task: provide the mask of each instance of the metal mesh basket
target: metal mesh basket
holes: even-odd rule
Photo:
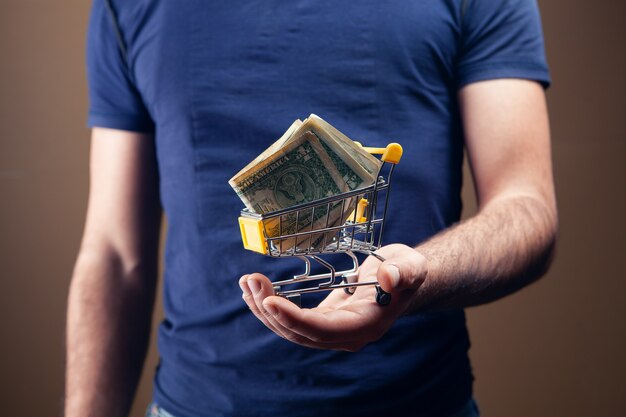
[[[395,166],[401,158],[402,150],[400,145],[393,143],[384,148],[363,148],[368,152],[381,155],[382,164],[375,183],[366,187],[264,214],[253,213],[246,209],[242,210],[239,220],[244,248],[275,258],[298,257],[306,263],[304,273],[285,280],[274,282],[275,295],[284,296],[299,305],[301,294],[312,292],[332,290],[341,288],[348,293],[353,293],[357,286],[375,285],[377,292],[376,300],[380,304],[389,304],[391,295],[381,290],[377,281],[356,282],[358,272],[359,262],[355,254],[360,253],[372,256],[384,261],[375,251],[381,247],[391,187],[391,179]],[[329,262],[323,258],[325,254],[339,254],[348,255],[352,261],[352,268],[339,271]],[[311,274],[312,260],[329,271],[318,274]],[[309,285],[293,289],[288,289],[284,287],[308,281]]]

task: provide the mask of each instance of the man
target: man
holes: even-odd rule
[[[176,416],[316,416],[320,415],[475,416],[463,308],[495,300],[537,279],[548,267],[558,225],[552,180],[548,123],[543,88],[549,83],[537,6],[533,0],[445,0],[409,2],[352,1],[218,2],[114,1],[110,8],[101,0],[95,0],[89,28],[88,59],[92,137],[90,198],[85,233],[69,293],[66,416],[122,416],[128,413],[145,354],[154,297],[161,206],[168,219],[164,289],[165,319],[159,329],[160,364],[155,377],[153,412]],[[387,260],[366,259],[358,279],[376,278],[393,297],[389,307],[375,304],[372,288],[360,288],[352,297],[336,291],[303,310],[272,294],[269,280],[259,270],[278,280],[300,272],[301,265],[243,251],[236,221],[241,204],[226,180],[278,137],[293,120],[315,112],[364,145],[383,146],[391,140],[403,144],[404,156],[394,178],[384,247],[378,252]],[[463,147],[468,151],[479,203],[479,213],[458,225]]]

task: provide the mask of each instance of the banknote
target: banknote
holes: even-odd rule
[[[297,118],[282,136],[269,147],[243,168],[231,179],[231,181],[241,177],[254,170],[258,170],[258,167],[261,162],[269,156],[273,154],[280,149],[293,134],[303,122]]]
[[[310,132],[306,132],[297,139],[281,147],[275,152],[259,161],[255,167],[231,179],[230,184],[249,210],[262,214],[344,192],[348,190],[348,186],[342,179],[332,160],[316,136]]]
[[[336,144],[352,156],[356,162],[360,164],[363,169],[365,169],[372,178],[376,177],[381,167],[382,163],[379,159],[366,152],[353,141],[333,126],[315,114],[311,114],[298,128],[319,132],[323,135],[326,134],[332,138],[332,142]]]
[[[265,214],[332,196],[370,185],[376,180],[380,161],[368,154],[319,117],[312,115],[303,122],[296,120],[283,136],[234,176],[229,183],[250,211],[260,214]],[[282,251],[302,251],[319,250],[336,240],[337,231],[313,233],[317,230],[341,225],[352,210],[357,197],[316,206],[311,206],[276,217],[269,217],[264,223],[267,234]],[[289,236],[281,240],[278,236]]]
[[[281,209],[339,194],[349,189],[335,165],[332,158],[324,148],[317,137],[312,132],[305,132],[296,139],[281,147],[271,154],[259,160],[255,168],[231,180],[230,184],[249,210],[262,214],[268,213]],[[335,206],[321,207],[316,210],[309,209],[296,213],[290,213],[277,218],[271,218],[264,222],[268,236],[272,237],[309,232],[324,226],[327,218],[330,226],[337,224],[341,218],[341,207]],[[282,251],[297,247],[303,250],[305,246],[318,246],[323,238],[322,234],[308,235],[275,241]],[[326,239],[332,241],[332,236]]]

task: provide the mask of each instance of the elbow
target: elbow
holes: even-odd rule
[[[157,261],[151,257],[127,256],[109,248],[94,248],[89,246],[81,248],[72,275],[72,285],[82,286],[101,285],[103,281],[108,285],[116,287],[120,290],[127,289],[132,291],[132,289],[139,290],[145,287],[153,287],[157,272]]]
[[[545,275],[549,270],[556,256],[559,231],[559,220],[557,207],[555,202],[549,211],[548,224],[546,236],[546,242],[544,252],[542,269],[541,270],[541,276]]]
[[[557,253],[559,230],[558,213],[555,206],[546,217],[544,229],[544,234],[541,245],[539,245],[538,251],[534,255],[527,274],[530,283],[531,282],[538,280],[548,273],[553,263]]]
[[[557,248],[557,234],[554,234],[551,239],[546,246],[545,250],[539,258],[535,266],[533,275],[535,276],[534,280],[537,280],[546,275],[549,271],[556,256]]]

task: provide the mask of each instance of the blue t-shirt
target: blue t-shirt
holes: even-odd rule
[[[126,54],[122,53],[113,25],[103,0],[94,0],[88,35],[89,125],[135,131],[153,131],[159,166],[161,199],[168,221],[164,285],[165,316],[158,333],[160,361],[154,380],[154,400],[175,416],[380,416],[440,416],[460,407],[471,397],[472,376],[467,355],[469,343],[462,309],[403,316],[382,339],[355,353],[307,349],[279,338],[254,317],[242,300],[238,280],[242,274],[259,271],[276,280],[303,272],[298,260],[274,259],[243,250],[237,220],[242,204],[226,181],[282,134],[293,121],[315,112],[352,138],[372,147],[399,141],[405,153],[395,175],[384,241],[415,245],[459,220],[464,141],[456,92],[469,83],[496,78],[526,78],[549,84],[538,9],[535,0],[433,0],[405,1],[355,0],[348,2],[321,0],[208,2],[198,1],[115,0],[113,4]]]

